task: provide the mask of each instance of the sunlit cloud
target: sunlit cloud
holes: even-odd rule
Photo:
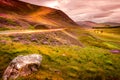
[[[53,8],[59,9],[65,12],[70,17],[75,21],[85,21],[85,20],[89,21],[102,22],[111,22],[109,21],[117,22],[115,21],[119,22],[120,20],[119,16],[120,12],[120,0],[28,0],[26,1],[37,5],[45,6]],[[27,0],[23,0],[21,1],[25,1]]]
[[[58,8],[59,3],[57,2],[59,1],[52,1],[48,2],[50,1],[46,2],[45,1],[44,6],[45,6],[53,8]]]

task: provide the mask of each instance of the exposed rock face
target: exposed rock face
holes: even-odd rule
[[[20,76],[26,76],[30,74],[35,71],[37,71],[38,67],[39,67],[42,60],[42,56],[37,54],[31,54],[29,55],[24,56],[22,55],[17,57],[12,60],[9,65],[5,71],[3,75],[3,80],[9,80],[18,78]]]

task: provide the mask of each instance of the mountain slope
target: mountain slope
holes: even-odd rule
[[[9,18],[13,19],[18,20],[18,21],[22,19],[22,21],[25,20],[29,22],[45,24],[58,27],[74,26],[76,26],[78,25],[63,12],[59,10],[54,9],[46,7],[40,6],[35,5],[19,1],[20,0],[1,0],[0,3],[0,15],[1,17],[5,17],[6,19],[6,15],[8,19]]]

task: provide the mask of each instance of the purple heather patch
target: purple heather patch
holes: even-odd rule
[[[111,53],[116,54],[120,54],[120,50],[110,50]]]

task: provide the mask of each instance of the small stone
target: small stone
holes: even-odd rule
[[[31,41],[34,42],[38,42],[37,38],[32,38]]]
[[[17,42],[21,39],[18,38],[14,38],[13,41]]]
[[[47,45],[50,43],[46,41],[43,41],[42,44]]]

